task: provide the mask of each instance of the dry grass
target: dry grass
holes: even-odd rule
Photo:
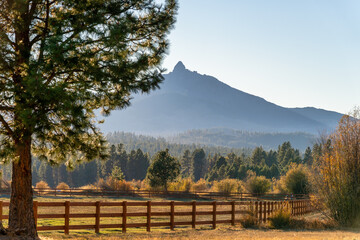
[[[142,232],[132,232],[124,234],[119,233],[117,234],[85,234],[85,235],[78,233],[67,236],[61,235],[54,235],[48,236],[40,235],[41,239],[46,240],[71,239],[76,240],[84,239],[91,240],[99,239],[104,240],[127,239],[131,240],[142,239],[158,239],[173,240],[192,239],[196,240],[205,239],[219,239],[223,240],[244,239],[320,239],[347,239],[351,240],[360,239],[360,232],[353,230],[331,230],[323,231],[325,230],[311,231],[308,230],[304,231],[292,231],[261,229],[245,229],[238,226],[236,227],[227,227],[221,227],[215,230],[204,228],[192,230],[187,230],[177,229],[173,231],[169,231],[164,232],[160,231],[155,231],[150,233]]]

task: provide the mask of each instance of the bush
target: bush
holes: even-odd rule
[[[308,194],[310,191],[310,183],[309,179],[308,170],[302,165],[293,165],[291,169],[286,173],[286,175],[284,179],[284,183],[285,187],[288,192],[288,193],[299,194]]]
[[[263,176],[259,176],[253,175],[248,178],[246,182],[246,188],[248,192],[259,195],[267,193],[270,189],[271,187],[271,183],[269,179],[267,179]]]
[[[56,188],[57,189],[62,190],[66,190],[70,188],[69,185],[64,182],[62,182],[58,184]]]
[[[224,180],[214,182],[213,187],[216,190],[214,191],[225,193],[226,195],[230,195],[232,193],[241,192],[242,190],[242,183],[240,180],[232,179],[222,179]]]
[[[209,190],[208,183],[202,178],[200,179],[195,183],[192,186],[192,191],[205,191]]]
[[[131,183],[129,183],[124,180],[118,180],[114,178],[110,177],[109,177],[105,180],[101,178],[99,180],[96,184],[98,188],[105,190],[124,191],[134,190],[133,189]]]
[[[36,188],[41,189],[46,189],[50,188],[48,184],[44,181],[41,181],[36,184]]]
[[[172,191],[181,191],[188,192],[190,191],[193,184],[193,182],[191,178],[183,178],[185,179],[181,179],[175,182],[170,183],[169,186],[169,190]]]
[[[271,217],[269,218],[269,222],[270,226],[277,229],[282,228],[287,228],[290,226],[291,220],[291,211],[286,209],[283,207],[282,206],[279,210],[275,211]]]

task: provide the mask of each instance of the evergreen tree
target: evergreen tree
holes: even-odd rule
[[[119,167],[115,166],[112,171],[111,173],[111,177],[114,179],[119,180],[124,180],[125,178],[125,177],[122,171]]]
[[[184,178],[189,178],[187,177],[193,178],[193,159],[192,159],[190,151],[187,148],[184,153],[180,161],[181,169],[181,176]]]
[[[204,176],[205,165],[205,161],[206,157],[204,150],[202,148],[200,149],[195,149],[193,153],[192,154],[194,174],[194,180],[197,181]]]
[[[312,152],[310,147],[307,147],[304,154],[303,163],[307,165],[312,165],[313,161],[313,159]]]
[[[37,235],[33,211],[31,167],[31,154],[49,162],[67,162],[67,166],[71,168],[77,160],[107,158],[105,141],[96,126],[94,111],[101,108],[104,114],[109,114],[112,109],[120,109],[129,105],[130,95],[137,92],[148,92],[157,87],[162,80],[160,64],[168,46],[167,35],[174,24],[177,5],[176,0],[167,0],[162,4],[154,0],[142,0],[126,1],[122,0],[74,1],[56,1],[42,0],[14,1],[0,0],[0,100],[0,157],[7,162],[13,161],[12,186],[9,214],[9,231],[13,234],[35,239]]]
[[[168,149],[164,150],[166,151],[161,151],[156,154],[147,172],[147,177],[149,180],[150,186],[155,187],[160,186],[164,187],[165,191],[167,191],[168,182],[175,180],[175,179],[180,173],[180,165],[178,161],[173,157],[169,154]]]

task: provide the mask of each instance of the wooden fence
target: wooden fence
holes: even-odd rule
[[[296,200],[292,201],[275,201],[237,202],[233,201],[229,202],[201,202],[197,201],[187,202],[154,202],[150,201],[134,202],[129,202],[125,201],[121,202],[72,202],[68,201],[62,202],[40,202],[34,201],[34,212],[36,225],[38,231],[44,231],[63,230],[65,234],[69,234],[69,230],[90,229],[94,229],[95,233],[99,233],[100,229],[111,228],[121,229],[124,234],[128,228],[135,228],[144,227],[148,232],[153,227],[169,227],[172,231],[175,227],[188,225],[194,228],[198,225],[209,225],[215,229],[217,225],[226,223],[234,225],[246,214],[251,210],[256,212],[256,216],[259,222],[266,222],[276,210],[282,207],[289,208],[293,216],[302,215],[314,211],[309,200]],[[65,225],[39,225],[38,222],[43,219],[63,219]],[[8,215],[4,214],[3,207],[9,207],[9,202],[0,202],[0,220],[8,219]],[[78,219],[90,219],[91,224],[85,221],[76,222],[85,224],[70,224],[70,220],[75,220]],[[86,212],[80,211],[80,207],[86,207]],[[111,207],[110,211],[105,211],[105,207]],[[53,208],[60,208],[60,213]],[[106,222],[105,220],[111,218],[111,220]],[[89,207],[92,208],[90,212]]]
[[[264,194],[245,193],[239,192],[232,193],[222,192],[196,191],[162,191],[140,190],[114,191],[116,190],[87,189],[79,189],[73,188],[69,189],[43,188],[33,188],[34,195],[41,196],[66,196],[75,197],[83,196],[102,197],[106,196],[115,197],[126,197],[149,198],[162,198],[166,197],[188,199],[201,199],[224,200],[249,201],[262,200],[277,200],[300,199],[307,199],[310,197],[308,195],[300,194],[274,194],[270,193]],[[10,194],[10,189],[2,189],[0,193],[5,194]]]

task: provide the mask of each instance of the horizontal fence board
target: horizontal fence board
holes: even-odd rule
[[[192,212],[174,212],[174,215],[177,216],[185,216],[192,215]]]
[[[131,228],[134,227],[132,228],[141,227],[146,227],[147,225],[147,223],[128,223],[126,224],[127,228]]]
[[[151,216],[169,216],[172,214],[169,212],[151,212]]]
[[[72,218],[95,218],[96,216],[95,212],[94,214],[88,213],[72,213],[74,214],[69,214],[69,217]]]
[[[121,224],[100,224],[99,227],[102,228],[122,228],[123,225]]]
[[[121,217],[124,215],[121,213],[100,213],[100,215],[98,216],[103,217]]]
[[[65,214],[38,214],[38,218],[65,218]]]
[[[127,202],[127,206],[147,206],[147,203],[145,202]]]
[[[89,229],[95,229],[95,225],[70,225],[69,228],[70,230],[74,230]]]
[[[180,221],[178,222],[174,222],[174,225],[192,225],[192,222]]]
[[[96,206],[96,203],[94,202],[70,202],[70,206]]]
[[[140,213],[142,212],[138,213],[127,213],[126,216],[134,217],[138,217],[147,216],[147,215],[146,211],[145,213]]]
[[[39,231],[51,231],[60,230],[64,230],[65,228],[65,226],[38,226],[37,229]]]
[[[151,227],[156,227],[165,226],[169,226],[172,224],[169,222],[159,222],[155,223],[157,222],[152,222],[151,225]]]
[[[204,225],[213,224],[213,221],[196,221],[196,225]]]
[[[65,205],[65,203],[63,202],[38,202],[38,206],[47,207],[64,207]]]
[[[197,210],[196,215],[213,215],[213,211],[198,211]]]

